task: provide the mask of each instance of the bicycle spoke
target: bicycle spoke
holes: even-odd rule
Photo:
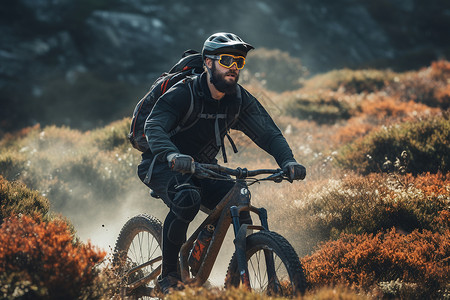
[[[290,282],[289,276],[286,267],[281,259],[275,253],[271,251],[260,249],[251,256],[248,261],[248,267],[251,287],[255,292],[271,294],[274,293],[284,295],[289,289],[289,287],[283,285],[286,281]],[[269,282],[268,266],[266,263],[266,255],[273,255],[273,261],[274,273]]]

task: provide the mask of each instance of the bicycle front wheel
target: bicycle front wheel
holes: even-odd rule
[[[143,214],[131,218],[123,227],[116,242],[113,261],[113,265],[122,282],[121,281],[120,295],[129,299],[143,299],[156,293],[155,288],[157,276],[161,273],[162,252],[161,248],[162,230],[162,223],[157,219],[148,215]]]
[[[305,293],[306,288],[306,281],[303,269],[299,259],[294,249],[286,239],[277,233],[268,231],[261,231],[246,237],[246,253],[248,273],[250,282],[250,286],[253,292],[261,293],[271,296],[294,296]],[[234,254],[230,262],[225,280],[225,288],[240,286],[240,276],[238,268],[236,253]]]

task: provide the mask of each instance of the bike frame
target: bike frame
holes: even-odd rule
[[[205,283],[210,274],[219,252],[230,225],[233,224],[235,236],[236,253],[238,260],[238,264],[242,282],[245,286],[250,287],[247,272],[247,263],[245,255],[245,241],[247,229],[264,230],[268,230],[267,219],[267,213],[265,209],[255,207],[250,204],[250,194],[247,183],[244,179],[237,179],[236,183],[223,199],[222,199],[210,214],[182,246],[180,252],[180,267],[182,282],[196,286],[200,286]],[[197,273],[195,277],[190,276],[188,261],[189,253],[200,231],[208,224],[214,224],[217,223],[210,243]],[[239,213],[242,211],[249,211],[258,214],[262,226],[245,224],[239,225]],[[266,254],[266,260],[270,269],[273,264],[273,256],[271,260]],[[270,278],[272,272],[268,271]]]

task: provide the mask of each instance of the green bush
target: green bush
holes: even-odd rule
[[[304,82],[304,88],[308,90],[326,89],[334,91],[340,90],[346,93],[360,93],[364,92],[368,93],[375,92],[380,90],[395,79],[396,73],[390,71],[374,70],[373,69],[359,70],[342,69],[340,70],[335,70],[322,74],[317,75],[310,79]]]
[[[337,161],[341,166],[366,174],[372,172],[376,172],[389,171],[394,163],[403,164],[407,171],[416,174],[427,172],[435,173],[439,171],[445,173],[449,171],[450,167],[450,148],[449,144],[450,136],[450,122],[448,116],[431,117],[427,119],[414,121],[383,128],[358,140],[353,143],[343,147],[337,157]]]
[[[274,91],[280,92],[290,90],[300,89],[302,80],[307,76],[308,72],[299,59],[291,56],[287,53],[279,50],[270,50],[262,48],[249,52],[244,71],[248,71],[268,89]]]
[[[131,146],[127,138],[130,128],[131,121],[129,118],[125,118],[114,122],[102,128],[92,131],[89,136],[89,140],[94,144],[92,145],[103,151],[111,151],[115,148],[121,146],[119,147],[125,148]]]
[[[300,93],[294,92],[285,94],[287,105],[286,103],[285,110],[288,115],[301,119],[314,121],[320,124],[332,124],[340,120],[344,120],[349,119],[357,108],[341,94],[328,91],[320,91],[312,94],[306,93]]]
[[[44,197],[37,191],[33,191],[29,189],[23,184],[19,182],[10,182],[6,180],[0,175],[0,224],[8,217],[14,214],[24,214],[28,215],[37,214],[44,216],[49,212],[49,207],[50,205],[48,199]]]

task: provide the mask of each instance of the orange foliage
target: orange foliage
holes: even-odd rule
[[[347,143],[357,139],[358,138],[362,137],[367,134],[378,126],[369,123],[363,118],[359,117],[357,118],[353,118],[348,121],[344,126],[340,127],[336,133],[332,137],[334,143],[338,145]]]
[[[406,185],[413,185],[417,188],[423,191],[427,197],[435,197],[439,195],[449,195],[450,191],[450,175],[447,173],[444,174],[440,172],[434,174],[427,172],[428,173],[420,174],[416,177],[411,174],[406,174],[403,180]]]
[[[437,114],[440,109],[430,107],[424,104],[415,102],[410,100],[408,101],[399,99],[399,97],[387,96],[382,93],[375,93],[367,96],[360,104],[360,112],[339,129],[332,139],[337,143],[347,143],[365,135],[380,126],[404,121],[431,114]]]
[[[407,235],[402,235],[393,229],[386,233],[356,235],[352,234],[343,234],[339,240],[324,243],[318,251],[309,256],[305,257],[302,261],[309,281],[313,286],[342,284],[348,286],[354,286],[368,290],[374,287],[377,283],[399,279],[406,283],[415,283],[420,286],[423,293],[430,296],[448,284],[450,269],[449,259],[450,253],[450,229],[443,234],[435,233],[425,230],[421,233],[417,230]]]
[[[92,284],[98,273],[95,267],[104,257],[107,253],[95,249],[90,243],[86,245],[76,242],[67,224],[60,220],[45,222],[36,216],[24,216],[15,216],[5,219],[0,229],[0,274],[12,274],[13,281],[17,280],[31,282],[43,297],[51,299],[74,299],[81,295],[84,289]],[[18,282],[9,282],[12,286]]]
[[[435,91],[434,95],[437,100],[438,103],[447,103],[446,109],[447,107],[448,109],[448,103],[450,103],[450,84],[448,84],[444,86],[439,88]]]
[[[417,72],[406,73],[393,83],[390,83],[385,90],[389,94],[400,98],[401,100],[406,101],[412,100],[416,102],[420,102],[432,107],[437,107],[444,110],[449,108],[449,103],[448,99],[450,94],[449,89],[450,67],[450,62],[442,60],[441,61],[433,62],[430,67],[421,70]]]
[[[30,127],[26,127],[16,131],[12,133],[10,132],[5,133],[1,140],[0,141],[0,146],[4,147],[5,146],[12,143],[17,140],[25,137],[32,133],[34,131],[36,131],[40,129],[40,124],[36,124],[36,125]]]
[[[430,72],[432,77],[439,80],[444,81],[448,80],[450,77],[450,62],[445,60],[439,60],[441,61],[436,61],[431,64],[430,68]]]
[[[381,120],[391,117],[397,118],[400,117],[417,114],[424,112],[431,109],[429,107],[423,104],[414,102],[414,101],[403,102],[393,97],[376,97],[375,99],[371,99],[367,101],[362,104],[362,110],[363,114],[369,115]]]

